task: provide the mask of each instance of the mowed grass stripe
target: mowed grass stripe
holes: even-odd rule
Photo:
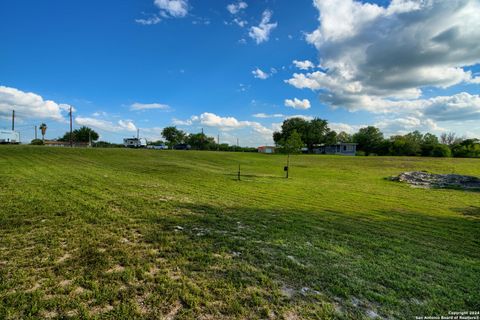
[[[19,318],[158,318],[173,313],[178,318],[275,318],[362,319],[375,314],[385,318],[411,319],[415,315],[443,314],[450,310],[474,310],[479,308],[480,272],[479,214],[475,214],[480,206],[479,194],[454,190],[422,190],[385,180],[389,176],[408,170],[427,170],[438,173],[455,172],[480,176],[478,161],[470,159],[382,158],[354,158],[308,155],[291,157],[291,179],[283,179],[286,156],[238,153],[135,150],[67,149],[1,146],[0,151],[0,190],[5,197],[0,202],[0,318],[12,319]],[[239,162],[243,173],[242,181],[235,181]]]

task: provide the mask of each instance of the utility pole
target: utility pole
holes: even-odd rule
[[[137,139],[139,139],[139,129],[137,129]]]
[[[91,133],[91,129],[89,132],[89,147],[92,147],[92,142]]]
[[[221,150],[220,149],[220,136],[221,135],[217,134],[217,151]]]
[[[72,108],[71,106],[69,111],[70,125],[70,138],[69,136],[70,143],[70,147],[73,147],[73,139],[72,134],[73,130],[71,129],[73,129],[72,124]]]
[[[12,131],[16,130],[15,129],[15,110],[12,110]]]
[[[35,125],[34,130],[35,141],[36,139],[37,141],[37,125]]]

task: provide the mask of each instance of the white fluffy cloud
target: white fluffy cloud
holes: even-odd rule
[[[185,17],[188,13],[189,6],[188,1],[189,0],[155,0],[154,3],[161,11],[162,14],[166,14],[173,17]]]
[[[285,106],[290,107],[296,109],[300,109],[305,110],[310,108],[311,106],[310,101],[307,99],[299,100],[301,99],[295,98],[293,100],[291,99],[286,99],[284,102]]]
[[[304,70],[308,70],[314,68],[315,66],[312,62],[308,60],[302,61],[294,60],[293,63],[298,69]]]
[[[264,126],[258,122],[252,121],[243,121],[239,120],[234,117],[225,117],[219,116],[213,113],[205,112],[198,116],[194,116],[190,117],[190,119],[182,121],[174,118],[173,123],[177,125],[185,125],[189,126],[197,123],[204,126],[216,128],[222,131],[228,131],[248,128],[252,129],[254,133],[261,135],[263,139],[267,139],[271,140],[273,130]]]
[[[102,120],[94,118],[84,117],[79,116],[75,118],[75,123],[79,125],[92,127],[99,130],[111,132],[123,132],[121,131],[136,132],[137,128],[134,123],[130,120],[120,120],[116,123],[110,122],[111,121]]]
[[[171,109],[169,105],[157,103],[153,103],[147,104],[140,103],[136,102],[138,103],[134,103],[130,106],[130,110],[134,111],[147,110],[157,109],[160,110],[169,110]]]
[[[257,45],[258,44],[265,42],[269,40],[270,34],[278,25],[275,21],[275,23],[270,23],[270,21],[272,17],[272,12],[269,10],[265,10],[262,15],[262,19],[259,25],[257,26],[253,26],[251,27],[249,32],[249,36],[256,41]]]
[[[459,119],[480,119],[478,111],[478,96],[465,93],[461,93],[448,97],[421,98],[425,88],[445,89],[460,83],[477,83],[478,79],[464,68],[480,64],[480,20],[478,16],[480,5],[479,0],[453,0],[449,1],[435,0],[416,1],[408,0],[392,0],[387,7],[351,0],[338,1],[332,0],[314,0],[314,4],[320,13],[318,29],[307,35],[307,40],[319,50],[322,70],[304,74],[295,74],[286,82],[298,88],[306,88],[319,91],[321,101],[332,107],[344,107],[352,111],[361,110],[377,113],[394,112],[418,127],[427,127],[428,121],[445,121]],[[412,121],[413,117],[421,122]]]
[[[360,128],[365,127],[367,126],[365,125],[352,125],[344,123],[328,123],[329,128],[337,132],[338,133],[343,131],[349,134],[353,134],[357,132]]]
[[[135,22],[142,25],[153,25],[157,24],[161,22],[161,18],[156,15],[146,18],[135,19]]]
[[[34,93],[21,91],[15,88],[0,86],[0,116],[9,116],[12,114],[12,110],[16,110],[16,117],[20,119],[49,119],[61,122],[65,120],[64,115],[69,109],[71,105],[65,104],[60,104],[50,100],[45,100],[39,95]]]
[[[463,92],[452,96],[440,96],[428,100],[423,110],[424,115],[438,121],[463,120],[467,120],[480,119],[480,95],[473,95]]]
[[[380,129],[388,136],[399,134],[405,134],[413,131],[418,130],[422,132],[440,132],[445,130],[438,126],[433,120],[429,119],[421,119],[411,116],[406,117],[390,119],[384,119],[377,122],[374,125]]]
[[[238,3],[234,3],[227,5],[227,10],[233,15],[237,14],[248,7],[248,5],[247,3],[243,1],[239,1]]]
[[[252,73],[254,76],[254,77],[259,79],[264,80],[268,79],[270,76],[270,74],[265,72],[258,68],[256,68],[256,69],[252,71]]]

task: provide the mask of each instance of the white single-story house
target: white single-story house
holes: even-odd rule
[[[321,145],[315,148],[314,152],[318,154],[323,154],[342,155],[355,156],[356,154],[356,148],[357,144],[355,143],[335,143],[337,144],[327,145]]]
[[[14,131],[10,130],[0,130],[0,144],[16,144],[20,143],[20,136],[19,132]]]
[[[261,153],[271,154],[275,153],[276,147],[272,146],[262,146],[258,147],[258,152]]]

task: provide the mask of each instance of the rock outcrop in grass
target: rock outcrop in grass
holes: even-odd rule
[[[405,172],[396,177],[392,177],[392,180],[395,181],[405,182],[415,187],[432,188],[439,188],[458,189],[480,191],[480,179],[476,177],[454,174],[434,174],[426,172],[420,171],[416,171],[412,172]]]

